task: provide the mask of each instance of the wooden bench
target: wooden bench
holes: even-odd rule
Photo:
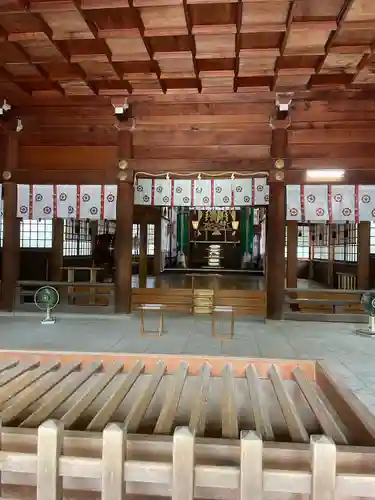
[[[264,318],[266,315],[266,291],[232,290],[216,290],[214,297],[214,307],[230,306],[233,307],[235,316],[251,316]]]
[[[324,292],[324,291],[304,290],[300,292],[287,292],[286,303],[290,305],[295,304],[300,312],[305,313],[328,313],[332,314],[337,312],[337,308],[340,308],[340,312],[345,313],[363,313],[364,311],[363,306],[360,301],[361,299],[361,293],[357,292],[350,293],[346,293],[331,291]]]
[[[178,289],[142,288],[134,288],[132,291],[132,310],[135,311],[139,309],[139,307],[145,304],[159,304],[163,306],[164,311],[169,312],[176,312],[188,314],[192,313],[193,301],[192,289]]]

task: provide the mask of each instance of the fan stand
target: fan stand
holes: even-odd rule
[[[51,316],[51,311],[52,309],[48,306],[47,305],[46,314],[44,318],[41,322],[41,324],[53,324],[56,322],[56,318]]]
[[[365,336],[371,338],[375,338],[375,316],[371,315],[369,318],[368,328],[366,329],[357,329],[356,332],[359,335]]]

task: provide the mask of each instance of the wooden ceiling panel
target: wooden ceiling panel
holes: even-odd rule
[[[16,79],[23,78],[32,77],[37,76],[35,77],[40,77],[40,73],[36,68],[35,66],[26,62],[24,63],[8,63],[4,65],[5,69],[15,76]]]
[[[77,64],[70,64],[66,62],[50,63],[42,64],[42,67],[52,81],[63,81],[67,82],[73,80],[82,80],[82,74]]]
[[[349,24],[344,24],[343,28],[340,29],[336,35],[332,46],[366,46],[370,47],[375,40],[375,33],[374,29],[351,29]]]
[[[90,40],[80,39],[78,40],[68,40],[59,42],[59,46],[60,46],[63,52],[68,54],[69,58],[72,63],[80,62],[86,60],[106,61],[107,55],[108,50],[106,44],[101,40]]]
[[[155,55],[160,52],[183,52],[191,50],[191,38],[187,35],[182,35],[178,36],[163,36],[146,38],[146,39],[150,46],[152,51]]]
[[[91,96],[95,95],[93,90],[85,81],[81,80],[73,80],[75,81],[64,82],[60,82],[60,84],[67,96]]]
[[[151,36],[178,35],[186,35],[188,31],[187,28],[185,14],[183,6],[156,7],[145,7],[140,9],[142,19],[145,29],[145,36]]]
[[[108,46],[111,51],[113,61],[142,61],[149,60],[149,55],[146,48],[142,37],[138,36],[122,38],[110,38],[106,40]]]
[[[0,26],[9,34],[8,39],[11,41],[16,41],[30,38],[45,37],[44,29],[45,27],[42,21],[33,15],[32,14],[23,12],[19,14],[0,14]]]
[[[242,55],[243,51],[242,50],[240,54],[239,69],[239,76],[248,76],[269,75],[273,75],[275,67],[276,61],[276,55],[268,55],[262,51],[250,51],[244,56]]]
[[[322,67],[321,72],[334,73],[334,72],[345,73],[355,73],[357,66],[363,57],[363,53],[331,53],[327,55],[327,56]]]
[[[119,79],[119,78],[114,69],[112,65],[108,62],[84,61],[80,62],[81,69],[83,69],[89,80],[94,80],[101,79],[108,80],[115,79]]]
[[[257,49],[280,48],[285,33],[276,31],[275,32],[257,33],[242,33],[240,37],[240,49]]]
[[[293,12],[293,18],[297,21],[305,21],[312,20],[310,21],[329,20],[336,20],[340,13],[345,3],[345,0],[331,0],[327,1],[307,0],[295,0],[295,4]]]
[[[97,93],[101,96],[127,96],[129,93],[129,84],[127,81],[123,81],[111,79],[106,81],[105,80],[95,81],[91,82]]]
[[[294,70],[291,74],[290,71],[286,70],[282,71],[282,70],[278,72],[275,84],[275,90],[282,90],[286,91],[291,90],[302,89],[306,87],[311,77],[310,73],[304,74],[296,74]]]
[[[138,16],[135,10],[128,8],[118,8],[116,9],[110,8],[104,9],[95,9],[84,11],[85,20],[94,25],[100,38],[114,38],[122,36],[133,36],[138,34]]]
[[[7,63],[16,63],[25,62],[27,58],[23,52],[14,44],[10,42],[0,42],[0,65]]]
[[[157,60],[162,73],[162,75],[178,73],[185,74],[190,77],[194,77],[195,75],[194,65],[192,56],[190,52],[184,53],[163,53],[162,56],[158,57]]]
[[[84,10],[90,10],[110,8],[114,9],[121,8],[125,8],[129,6],[129,4],[128,0],[111,0],[109,3],[108,0],[81,0],[81,8]]]
[[[375,84],[375,72],[374,72],[367,68],[365,68],[356,75],[353,81],[354,84],[365,85],[369,85]]]
[[[325,53],[325,46],[327,42],[335,23],[329,23],[319,23],[315,24],[309,23],[292,23],[289,35],[286,43],[285,50],[286,55],[296,54],[301,55],[317,55]]]
[[[51,29],[53,34],[53,39],[58,40],[90,39],[94,38],[94,37],[86,22],[82,17],[78,10],[74,9],[74,10],[65,11],[62,15],[61,11],[53,12],[46,12],[42,14],[43,18]]]
[[[345,20],[347,22],[358,22],[371,21],[375,21],[375,2],[372,0],[354,0],[349,10]]]
[[[235,71],[235,66],[236,58],[230,58],[226,59],[222,58],[218,58],[216,59],[197,59],[197,66],[198,72],[219,71]]]
[[[229,58],[235,56],[235,35],[229,34],[220,34],[216,35],[195,35],[195,41],[197,58],[216,58],[220,57]]]
[[[321,56],[315,55],[306,55],[304,56],[284,56],[280,57],[278,61],[278,65],[279,69],[293,70],[297,73],[301,69],[310,69],[312,74],[321,61]]]
[[[29,57],[31,61],[36,64],[40,64],[53,61],[65,61],[61,53],[53,43],[48,39],[44,40],[26,40],[19,42],[19,45],[25,50]]]
[[[250,0],[243,3],[242,18],[242,28],[244,32],[253,30],[255,28],[266,26],[269,31],[273,29],[277,30],[281,27],[285,27],[290,6],[290,0],[276,0],[272,2],[272,6],[268,3],[264,1],[254,1]]]
[[[202,33],[200,34],[222,33],[226,32],[235,34],[239,8],[237,3],[213,3],[211,4],[198,4],[188,5],[189,13],[192,24],[192,32],[195,34]]]
[[[150,74],[156,73],[157,67],[155,61],[149,61],[120,62],[115,64],[116,69],[118,73],[122,74],[123,78],[128,78],[132,75],[136,74],[143,75],[148,78]]]

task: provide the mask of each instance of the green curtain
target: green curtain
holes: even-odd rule
[[[189,212],[185,211],[181,209],[177,217],[177,246],[178,252],[182,252],[186,254],[188,253],[190,236],[189,235]]]
[[[252,207],[249,212],[249,220],[248,235],[246,230],[247,208],[242,206],[241,210],[240,231],[241,242],[241,246],[242,254],[249,253],[251,254],[253,250],[254,226],[254,210]]]

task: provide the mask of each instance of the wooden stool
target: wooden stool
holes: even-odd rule
[[[164,333],[166,333],[164,330],[164,312],[163,305],[159,304],[144,304],[139,307],[140,313],[140,336],[160,336]],[[159,312],[159,328],[156,330],[145,330],[145,311]]]
[[[212,310],[212,336],[219,339],[224,340],[229,340],[233,339],[234,335],[234,321],[235,323],[234,314],[234,308],[230,306],[214,306]],[[216,314],[231,314],[230,330],[229,337],[227,337],[219,336],[216,331]]]

